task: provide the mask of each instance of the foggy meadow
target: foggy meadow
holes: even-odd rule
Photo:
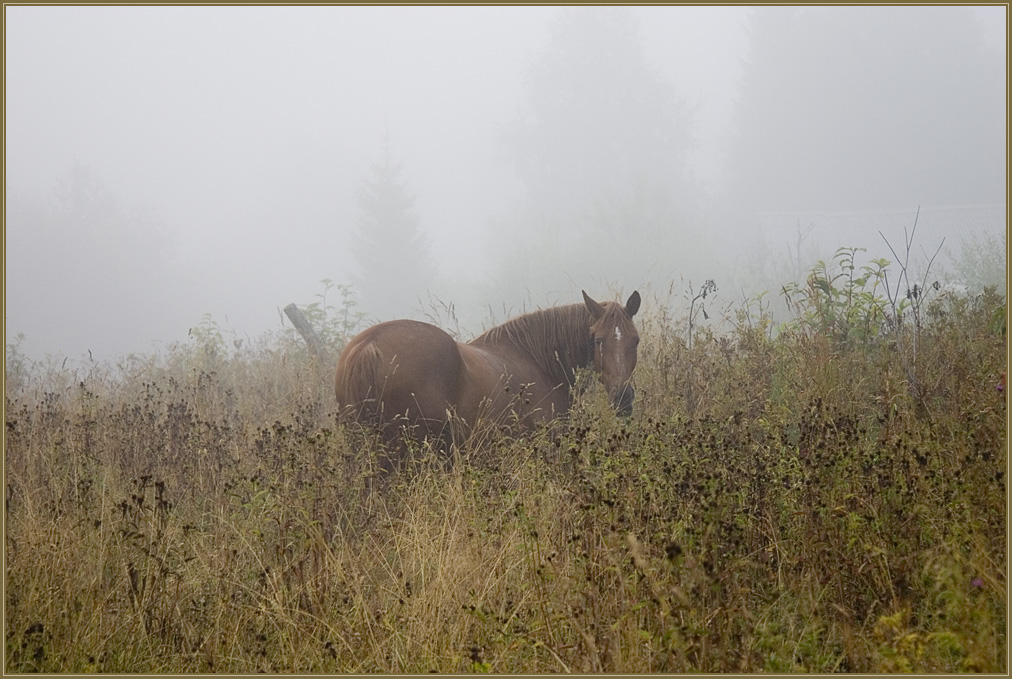
[[[5,118],[5,670],[57,672],[316,672],[1007,671],[1006,367],[1007,7],[5,7]],[[463,444],[450,471],[431,443],[418,442],[407,467],[377,490],[379,441],[335,419],[334,364],[347,341],[373,323],[402,317],[432,322],[464,342],[522,312],[579,302],[581,289],[608,301],[643,293],[634,415],[618,418],[593,378],[568,419],[518,437],[487,435]],[[294,302],[324,346],[313,353],[282,311]]]

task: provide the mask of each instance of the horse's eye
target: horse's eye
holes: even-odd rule
[[[604,341],[603,338],[598,337],[594,337],[594,344],[597,346],[602,346]]]

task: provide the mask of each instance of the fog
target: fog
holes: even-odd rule
[[[896,245],[920,208],[921,249],[932,252],[942,236],[950,259],[936,267],[954,280],[982,266],[959,248],[966,241],[994,258],[993,242],[1005,243],[1007,188],[1007,11],[1005,7],[794,8],[728,7],[7,7],[5,12],[5,342],[30,355],[109,358],[187,341],[189,330],[209,318],[240,339],[282,326],[281,307],[320,301],[327,281],[350,288],[368,318],[427,317],[452,304],[465,337],[503,316],[540,305],[577,302],[581,288],[602,299],[641,289],[664,295],[714,278],[727,300],[778,286],[839,246],[862,247],[880,257],[884,234]]]

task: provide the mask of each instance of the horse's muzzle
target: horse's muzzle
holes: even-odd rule
[[[622,417],[630,417],[633,411],[633,406],[635,398],[635,391],[631,384],[626,384],[612,400],[612,404],[615,409],[617,414]]]

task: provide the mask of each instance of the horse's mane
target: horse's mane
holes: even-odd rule
[[[588,365],[592,357],[589,344],[589,330],[593,318],[583,303],[538,310],[518,317],[490,329],[475,339],[469,344],[490,346],[511,347],[528,356],[543,373],[572,384],[574,369]]]

